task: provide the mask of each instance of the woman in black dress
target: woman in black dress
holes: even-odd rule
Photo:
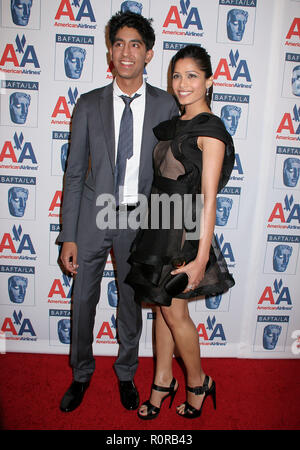
[[[215,405],[216,384],[211,377],[205,374],[201,365],[199,339],[197,331],[189,313],[187,300],[205,295],[216,295],[224,292],[234,285],[234,280],[228,271],[226,263],[214,235],[214,230],[216,215],[216,195],[228,182],[234,163],[234,149],[232,139],[220,118],[212,114],[209,108],[213,82],[210,58],[205,49],[190,44],[178,52],[173,58],[171,64],[173,90],[184,111],[182,115],[157,126],[154,132],[159,141],[154,151],[154,178],[149,205],[148,221],[151,221],[151,212],[159,210],[157,202],[162,194],[171,196],[175,194],[183,199],[192,199],[192,211],[196,212],[196,206],[200,193],[203,200],[203,207],[201,213],[201,234],[188,239],[188,231],[183,219],[182,227],[178,227],[178,204],[168,210],[170,224],[165,228],[160,217],[159,227],[151,227],[151,222],[139,232],[134,244],[130,258],[131,268],[127,281],[135,290],[136,300],[156,305],[155,337],[156,341],[156,368],[150,399],[139,408],[138,415],[141,419],[153,419],[158,415],[163,401],[170,396],[170,407],[178,388],[178,382],[173,378],[172,369],[173,354],[176,347],[185,365],[187,376],[187,390],[186,401],[177,407],[177,413],[183,417],[192,418],[200,416],[204,400],[211,395]],[[167,210],[163,206],[160,210],[162,214]],[[185,218],[182,211],[179,216]]]

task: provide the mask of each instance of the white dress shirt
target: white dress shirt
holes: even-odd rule
[[[121,203],[128,204],[134,204],[138,202],[138,191],[139,171],[140,157],[142,138],[145,107],[146,93],[146,89],[145,80],[136,93],[141,95],[132,101],[130,105],[133,116],[133,156],[127,160],[124,185],[124,194]],[[113,100],[114,114],[115,136],[115,162],[117,158],[117,154],[119,134],[120,124],[125,104],[120,95],[126,95],[119,87],[115,79],[113,85]],[[135,96],[135,93],[130,96]]]

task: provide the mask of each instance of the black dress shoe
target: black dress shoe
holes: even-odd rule
[[[76,409],[81,403],[84,396],[85,392],[89,385],[89,382],[81,382],[73,381],[73,382],[62,398],[60,405],[60,410],[63,412],[70,412]]]
[[[121,402],[124,407],[129,410],[134,410],[138,408],[139,402],[139,395],[133,381],[120,381],[120,385],[119,386],[120,390]]]

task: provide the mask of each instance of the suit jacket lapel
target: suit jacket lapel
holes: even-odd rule
[[[100,115],[102,122],[102,127],[106,142],[106,146],[112,170],[114,173],[115,163],[115,144],[114,121],[113,98],[113,85],[111,84],[104,88],[101,94],[99,102]]]

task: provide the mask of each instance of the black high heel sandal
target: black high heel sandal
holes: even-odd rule
[[[185,408],[182,414],[177,411],[177,415],[190,419],[200,417],[202,410],[203,405],[205,401],[208,396],[212,396],[213,404],[216,410],[216,386],[213,380],[211,387],[208,387],[209,380],[209,376],[206,375],[204,381],[203,386],[194,387],[194,388],[187,386],[187,390],[195,394],[196,395],[200,395],[205,394],[200,408],[199,410],[195,408],[186,401],[184,404]]]
[[[170,387],[164,387],[156,385],[157,384],[152,384],[152,389],[162,392],[169,392],[166,396],[162,398],[160,405],[160,407],[157,407],[151,404],[149,399],[140,406],[146,406],[147,408],[147,413],[143,415],[138,411],[138,417],[144,420],[148,420],[156,418],[158,415],[163,402],[167,399],[165,398],[171,397],[170,401],[169,408],[171,408],[175,395],[178,389],[178,385],[176,391],[175,388],[176,380],[174,377],[171,382]]]

